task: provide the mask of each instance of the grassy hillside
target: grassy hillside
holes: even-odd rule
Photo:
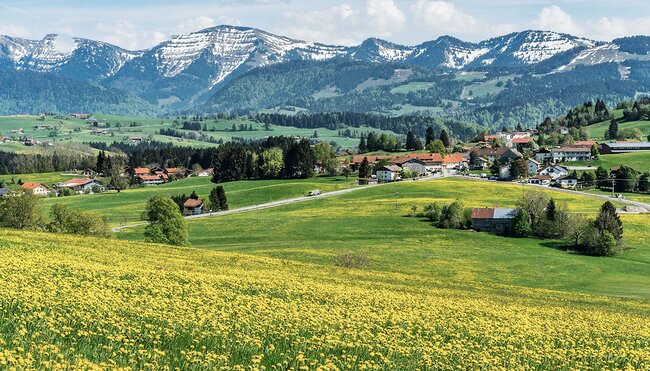
[[[194,191],[202,198],[207,199],[210,192],[216,185],[210,181],[210,177],[193,177],[157,186],[130,189],[117,193],[105,193],[101,194],[72,196],[46,199],[43,203],[43,207],[47,212],[53,204],[59,203],[68,205],[74,208],[95,211],[108,217],[110,223],[114,225],[138,221],[148,199],[153,196],[172,196],[184,194],[188,196]],[[320,177],[311,179],[297,180],[268,180],[231,182],[223,184],[226,192],[230,208],[235,208],[295,197],[299,197],[314,189],[320,189],[324,192],[353,187],[356,183],[356,179],[351,178],[347,180],[343,177]]]
[[[442,280],[448,282],[472,281],[476,284],[502,284],[587,293],[650,298],[650,249],[646,241],[650,220],[649,216],[623,216],[627,243],[632,249],[615,258],[597,258],[582,256],[559,250],[557,242],[508,238],[470,231],[442,230],[434,228],[426,221],[407,216],[413,204],[422,208],[429,202],[450,202],[457,199],[462,200],[467,208],[496,205],[513,206],[524,190],[522,186],[486,182],[482,183],[463,179],[446,179],[427,182],[405,182],[372,188],[346,195],[252,213],[190,221],[190,241],[195,246],[323,265],[330,264],[332,257],[348,250],[367,252],[373,271],[405,274],[416,278]],[[554,192],[550,194],[561,204],[567,204],[572,211],[594,216],[603,201],[570,194]],[[141,239],[142,229],[137,229],[119,236],[130,239]],[[397,192],[399,205],[395,209]]]
[[[608,169],[623,165],[631,167],[636,170],[642,172],[650,172],[650,152],[646,151],[627,153],[607,155],[601,155],[598,160],[587,162],[572,162],[567,164],[571,166],[593,166],[595,170],[598,166],[602,166]]]
[[[591,140],[605,140],[605,133],[608,129],[611,121],[604,121],[599,123],[587,126],[586,128]],[[619,130],[632,129],[636,128],[640,130],[645,138],[650,132],[650,121],[645,121],[641,120],[642,121],[618,122]],[[623,109],[613,110],[612,109],[611,114],[619,121],[623,116]]]
[[[326,264],[314,264],[233,253],[47,234],[4,231],[0,234],[0,348],[0,363],[5,367],[28,368],[160,368],[201,369],[258,367],[286,369],[433,369],[457,367],[464,369],[499,368],[564,369],[587,368],[646,368],[650,362],[650,330],[648,302],[481,283],[468,275],[451,281],[437,275],[428,277],[375,270],[349,270]]]
[[[0,136],[12,137],[17,139],[23,136],[45,142],[53,142],[55,146],[66,143],[103,142],[107,143],[118,142],[128,142],[128,137],[140,137],[157,141],[166,142],[181,146],[190,146],[198,148],[215,146],[218,144],[196,139],[182,138],[160,134],[160,129],[173,129],[186,134],[191,134],[195,131],[182,129],[182,119],[156,119],[96,114],[94,117],[101,122],[108,123],[110,127],[101,129],[108,131],[105,135],[91,135],[93,129],[86,120],[71,118],[48,116],[43,119],[39,116],[0,116]],[[294,136],[310,138],[317,132],[319,141],[334,142],[344,148],[355,148],[359,143],[359,138],[350,138],[334,130],[324,128],[312,129],[307,129],[288,126],[272,126],[270,131],[265,130],[264,125],[244,118],[228,120],[208,120],[200,122],[209,130],[204,133],[216,140],[230,141],[234,138],[261,139],[270,136]],[[0,150],[24,153],[43,153],[53,147],[33,146],[25,146],[20,143],[0,143]],[[353,133],[360,134],[365,132],[384,133],[396,135],[390,131],[366,127],[351,129]],[[25,134],[10,134],[10,130],[15,130],[23,128]],[[240,125],[251,126],[254,130],[239,131]],[[39,126],[51,126],[52,130],[36,128]],[[232,131],[232,125],[236,125],[237,131]]]
[[[36,182],[42,183],[48,187],[53,184],[56,184],[60,182],[64,182],[73,178],[80,177],[80,175],[68,174],[66,173],[53,172],[49,173],[20,174],[4,175],[0,175],[0,180],[5,181],[5,186],[11,188],[15,188],[19,187],[18,180],[22,181],[23,183],[31,181]]]

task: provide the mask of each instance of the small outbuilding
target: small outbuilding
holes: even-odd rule
[[[183,206],[187,213],[191,215],[198,215],[203,213],[203,208],[204,204],[203,200],[199,199],[189,198],[190,199],[186,200]]]
[[[481,231],[497,233],[508,233],[512,230],[516,209],[510,208],[501,208],[495,207],[493,208],[473,208],[471,216],[472,224],[472,228],[477,231]]]

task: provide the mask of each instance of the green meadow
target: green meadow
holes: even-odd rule
[[[211,182],[210,177],[192,177],[161,185],[129,189],[118,193],[105,193],[89,195],[79,195],[44,199],[43,206],[46,212],[54,204],[64,204],[74,208],[98,212],[107,217],[110,223],[114,225],[136,222],[141,220],[140,216],[148,199],[153,196],[169,197],[184,194],[188,196],[194,191],[202,198],[207,199],[211,190],[218,185]],[[303,196],[307,194],[310,190],[319,189],[323,192],[338,190],[352,187],[356,185],[356,178],[334,177],[319,177],[310,179],[290,180],[268,180],[242,181],[223,183],[227,196],[230,208],[236,208]]]
[[[512,206],[528,187],[455,178],[421,182],[403,182],[360,190],[349,194],[247,213],[188,221],[190,241],[196,247],[270,257],[329,266],[334,256],[349,251],[368,253],[371,271],[405,274],[418,279],[432,279],[453,282],[465,282],[469,279],[476,284],[502,284],[568,291],[650,299],[650,248],[646,241],[650,218],[646,215],[623,215],[625,236],[629,250],[614,258],[588,257],[565,251],[561,242],[510,238],[470,231],[434,229],[426,220],[408,216],[413,205],[423,208],[428,203],[461,200],[466,207]],[[594,217],[603,201],[574,194],[549,191],[547,193],[571,211]],[[120,233],[118,239],[141,240],[142,226]]]
[[[37,146],[25,146],[20,143],[0,143],[0,150],[22,153],[45,153],[49,150],[74,143],[101,142],[105,143],[128,142],[129,137],[141,137],[145,139],[171,143],[178,146],[191,146],[197,148],[213,147],[218,145],[212,142],[164,135],[160,135],[160,129],[173,129],[188,134],[195,133],[190,130],[182,130],[183,119],[172,118],[156,119],[128,117],[98,114],[93,116],[100,122],[108,123],[111,127],[99,128],[107,132],[102,135],[94,135],[90,126],[85,119],[30,116],[8,116],[0,117],[0,135],[10,137],[18,138],[23,136],[45,142],[53,142],[53,147]],[[339,146],[345,148],[355,148],[358,144],[358,135],[367,132],[396,135],[393,131],[364,127],[351,129],[356,135],[348,137],[338,131],[325,128],[311,129],[271,125],[268,131],[264,125],[245,118],[240,119],[208,120],[201,121],[201,126],[208,130],[204,133],[216,140],[230,141],[234,138],[259,139],[271,136],[293,136],[310,138],[317,134],[319,141],[334,142]],[[25,134],[11,134],[10,130],[15,130],[23,128]],[[254,130],[240,130],[240,125],[250,127]],[[48,126],[54,129],[38,129],[38,125]],[[233,124],[237,130],[232,130]]]

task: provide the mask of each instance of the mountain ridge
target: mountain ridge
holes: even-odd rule
[[[471,43],[446,35],[415,45],[404,45],[377,38],[369,38],[354,46],[344,46],[305,41],[277,35],[254,27],[220,25],[193,32],[174,36],[148,49],[131,51],[112,44],[78,37],[70,38],[55,34],[46,35],[42,40],[32,40],[0,35],[0,69],[46,73],[111,89],[118,89],[134,95],[154,105],[170,111],[200,106],[235,79],[255,69],[283,63],[306,61],[349,61],[377,64],[402,64],[435,70],[441,73],[471,71],[500,72],[507,71],[518,74],[543,74],[568,72],[577,66],[610,63],[620,63],[629,59],[650,60],[650,37],[620,38],[610,42],[598,41],[551,31],[526,30]],[[621,78],[630,72],[622,69]]]

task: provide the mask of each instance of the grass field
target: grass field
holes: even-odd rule
[[[207,199],[210,192],[217,185],[210,181],[210,177],[192,177],[162,185],[125,190],[119,193],[107,193],[91,195],[81,195],[46,199],[43,203],[44,210],[48,211],[53,204],[60,203],[78,209],[94,211],[106,216],[112,225],[124,224],[130,222],[139,221],[147,200],[153,196],[172,196],[184,194],[188,196],[194,191],[202,198]],[[324,192],[348,188],[356,185],[356,178],[351,178],[347,180],[343,177],[318,177],[318,178],[295,180],[264,180],[231,182],[223,184],[227,195],[230,208],[236,208],[301,196],[306,194],[309,190],[319,189]]]
[[[505,84],[511,79],[516,76],[512,75],[508,75],[493,79],[474,83],[470,85],[465,86],[461,95],[461,99],[470,99],[474,97],[482,98],[488,95],[494,95],[498,94],[506,89]],[[501,87],[496,85],[500,83],[504,84]]]
[[[182,130],[182,119],[170,118],[160,119],[137,118],[97,114],[93,116],[99,121],[109,124],[106,135],[95,135],[91,134],[92,129],[85,120],[73,118],[56,118],[52,116],[46,116],[43,120],[38,116],[10,116],[0,117],[0,135],[17,138],[24,136],[46,142],[52,142],[56,146],[68,143],[101,142],[107,143],[118,142],[127,142],[129,137],[140,137],[157,141],[168,142],[180,146],[190,146],[198,148],[213,147],[218,144],[199,140],[160,135],[160,129],[173,129],[187,133],[193,133],[188,130]],[[273,125],[270,131],[266,131],[262,124],[244,118],[228,120],[207,120],[200,123],[208,128],[206,134],[217,140],[229,141],[233,138],[257,139],[272,136],[294,136],[310,138],[317,130],[320,141],[333,142],[344,148],[355,148],[358,144],[358,139],[339,135],[338,130],[332,130],[324,128],[312,129],[306,129]],[[44,153],[49,149],[42,146],[25,146],[20,143],[9,142],[0,144],[0,150],[24,153]],[[396,136],[395,132],[366,127],[350,129],[356,132],[373,132],[379,134],[385,133]],[[53,135],[51,130],[41,130],[36,127],[40,125],[50,126],[58,130],[57,135]],[[239,124],[253,127],[253,131],[239,131]],[[14,130],[24,128],[24,134],[10,134],[9,130]],[[236,127],[236,131],[231,131],[232,125]]]
[[[415,91],[426,90],[433,86],[433,82],[422,82],[414,81],[406,84],[397,86],[389,91],[392,94],[404,94]]]
[[[43,184],[49,188],[52,184],[56,184],[60,182],[64,182],[70,179],[75,178],[81,176],[71,173],[67,173],[51,172],[49,173],[19,174],[7,175],[0,175],[0,180],[4,181],[6,187],[11,188],[15,188],[19,187],[18,181],[22,181],[23,183],[31,181],[36,182]]]
[[[258,221],[250,214],[193,225],[192,237],[208,236],[213,247],[237,252],[163,246],[134,242],[4,230],[0,232],[0,362],[3,368],[66,369],[159,369],[353,369],[647,369],[650,365],[650,302],[643,299],[626,299],[524,287],[543,286],[569,287],[573,291],[593,291],[595,278],[619,296],[648,288],[648,262],[638,250],[623,258],[587,258],[518,240],[516,245],[498,237],[455,231],[439,231],[420,221],[402,216],[406,206],[394,211],[392,192],[397,190],[406,198],[404,205],[437,197],[448,199],[467,192],[471,184],[455,180],[429,184],[411,183],[375,188],[341,198],[265,211]],[[331,254],[349,249],[370,251],[371,269],[345,269],[332,265]],[[487,204],[500,197],[489,190],[478,192],[476,203]],[[628,235],[639,237],[629,226],[648,222],[637,217],[625,220]],[[506,187],[498,189],[510,197],[519,190]],[[579,210],[591,209],[589,201],[579,206]]]
[[[372,271],[403,274],[424,279],[435,279],[450,282],[469,281],[489,284],[493,283],[587,293],[614,295],[650,299],[650,249],[645,240],[650,222],[649,216],[623,216],[628,244],[632,249],[615,258],[597,258],[578,255],[557,249],[557,242],[507,238],[469,231],[442,230],[431,227],[428,222],[407,216],[412,205],[422,207],[433,201],[448,202],[458,199],[463,200],[466,207],[512,206],[525,188],[521,186],[459,179],[446,179],[426,182],[405,182],[367,189],[342,196],[243,214],[189,221],[190,239],[194,246],[322,265],[329,265],[333,256],[349,250],[368,252]],[[552,192],[559,204],[567,204],[572,211],[594,216],[602,201],[572,194]],[[141,239],[142,228],[119,234],[120,238]],[[396,191],[398,206],[396,210]]]
[[[619,130],[630,129],[636,128],[640,130],[643,135],[644,140],[650,133],[650,121],[633,121],[631,122],[622,122],[618,124]],[[606,121],[600,123],[588,126],[586,128],[589,135],[592,140],[605,140],[604,134],[608,129],[610,122]]]
[[[566,164],[570,166],[592,166],[594,171],[595,171],[598,166],[602,166],[607,169],[614,167],[618,167],[622,165],[628,166],[640,172],[650,172],[650,151],[642,151],[644,152],[628,153],[605,155],[600,155],[599,159],[591,162],[571,162]]]

